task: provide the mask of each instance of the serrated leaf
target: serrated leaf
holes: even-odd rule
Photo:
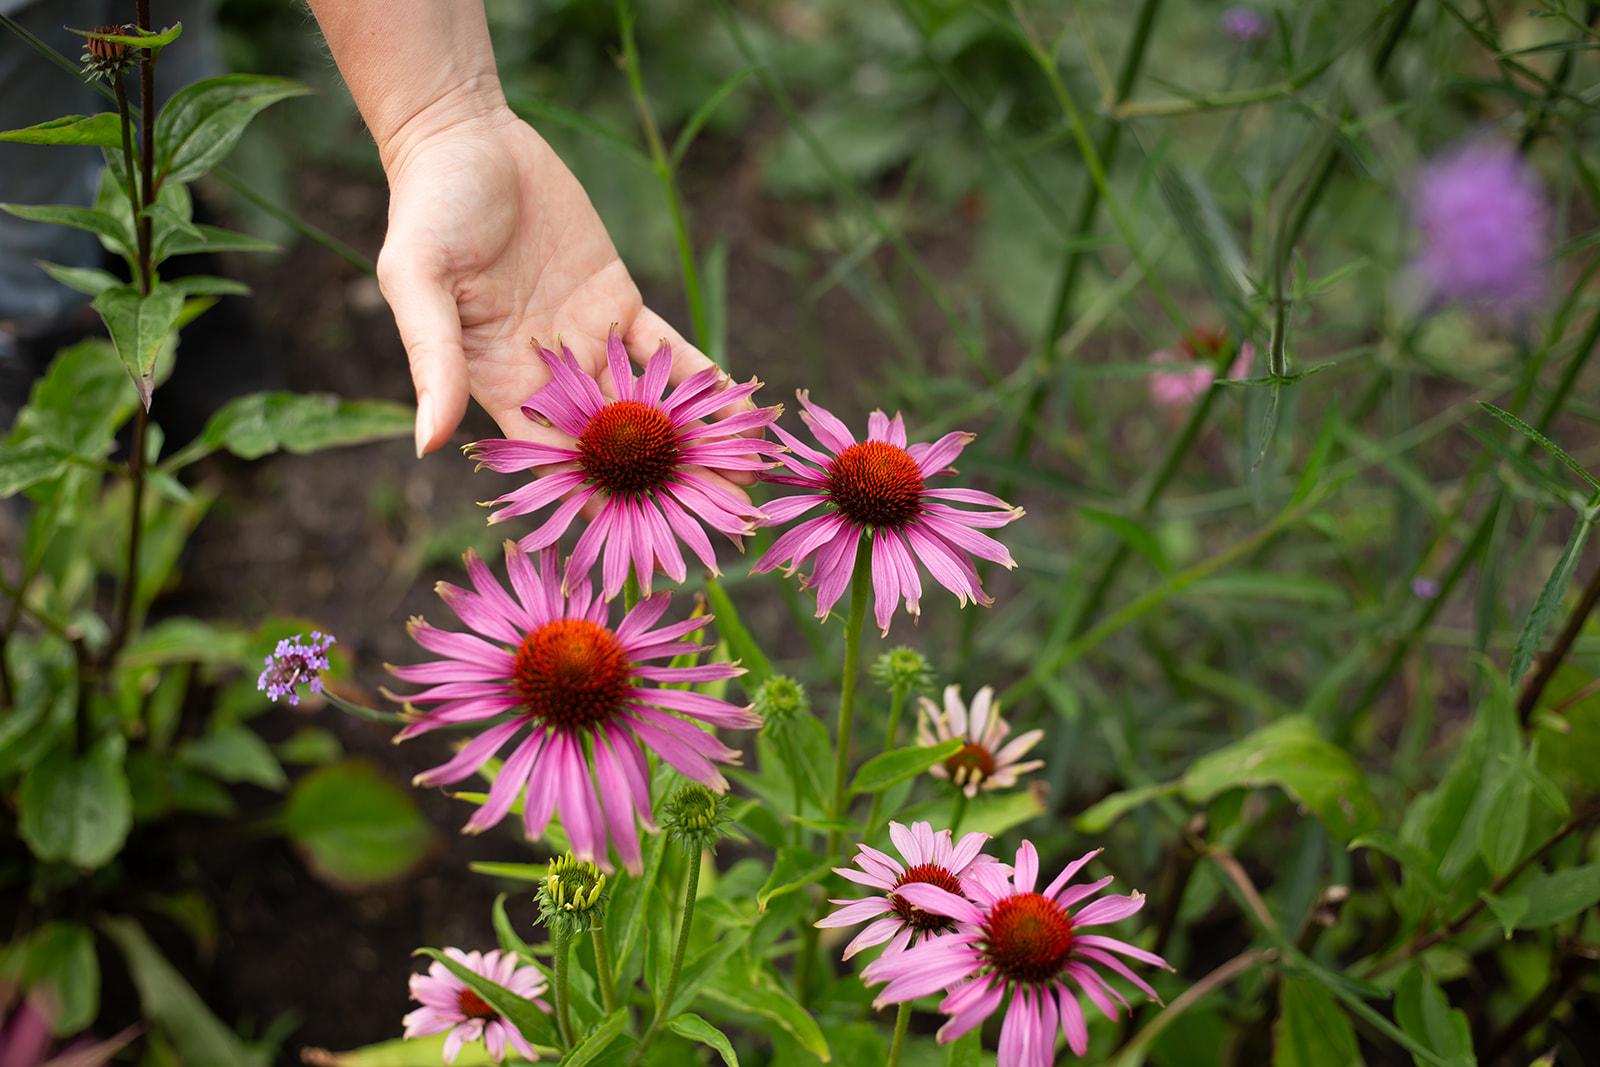
[[[313,871],[336,884],[356,887],[376,884],[401,877],[419,863],[432,845],[432,833],[411,794],[392,782],[366,763],[350,760],[317,769],[296,782],[278,826],[301,849]]]
[[[727,1037],[717,1028],[695,1013],[684,1013],[675,1017],[668,1024],[672,1031],[688,1039],[710,1047],[720,1055],[725,1067],[739,1067],[739,1059]]]
[[[18,829],[36,856],[43,860],[67,862],[82,868],[96,868],[110,861],[121,849],[132,823],[132,800],[123,764],[126,743],[120,735],[110,735],[99,740],[81,756],[64,747],[53,750],[30,770],[18,795]]]
[[[92,116],[72,115],[59,117],[28,127],[0,132],[0,142],[8,142],[39,145],[64,145],[114,147],[121,144],[121,120],[116,112],[104,112]]]
[[[194,83],[175,93],[161,110],[155,125],[158,176],[160,181],[188,182],[206,173],[228,154],[254,116],[272,103],[309,92],[307,87],[288,79],[242,74],[230,74]]]
[[[808,850],[801,848],[783,848],[778,851],[771,873],[756,895],[757,909],[764,912],[772,899],[803,888],[826,876],[830,868],[826,861]]]
[[[1347,753],[1322,737],[1308,718],[1298,715],[1284,718],[1193,762],[1182,781],[1182,794],[1193,803],[1204,803],[1231,788],[1270,786],[1279,787],[1317,815],[1330,832],[1344,841],[1378,828],[1382,822],[1381,811],[1364,774]]]
[[[420,947],[415,953],[435,960],[461,980],[521,1033],[524,1038],[535,1044],[553,1045],[558,1041],[553,1021],[531,1001],[479,974],[437,949]]]
[[[106,239],[116,251],[129,256],[133,254],[134,239],[132,233],[125,228],[114,215],[98,208],[78,205],[25,205],[0,202],[0,209],[19,218],[42,223],[65,226],[94,233]]]
[[[909,746],[882,753],[869,759],[858,771],[850,786],[853,794],[877,793],[901,781],[914,777],[952,757],[964,747],[965,741],[960,738],[953,738],[932,746]]]
[[[159,285],[148,294],[142,294],[133,286],[119,285],[103,292],[93,300],[93,306],[104,320],[116,351],[139,392],[141,400],[148,409],[154,384],[155,363],[161,347],[174,330],[183,306],[184,294],[173,287]]]
[[[1521,680],[1541,645],[1551,622],[1564,597],[1581,555],[1581,551],[1592,528],[1592,520],[1586,515],[1576,521],[1561,556],[1545,582],[1519,634],[1513,653],[1509,674],[1510,684],[1514,686]]]
[[[1571,470],[1594,491],[1600,491],[1600,481],[1581,464],[1548,437],[1510,412],[1488,403],[1479,401],[1480,407],[1543,449]]]

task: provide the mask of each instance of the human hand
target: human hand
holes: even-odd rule
[[[564,445],[572,442],[554,428],[536,424],[521,413],[521,406],[550,376],[529,342],[535,337],[550,346],[563,339],[608,397],[612,392],[611,376],[603,373],[606,335],[615,323],[633,360],[643,365],[664,338],[673,348],[672,384],[712,364],[709,359],[647,307],[580,184],[539,134],[502,105],[463,109],[459,118],[430,121],[421,117],[380,148],[390,183],[389,229],[378,262],[378,277],[405,346],[417,395],[416,447],[420,456],[441,446],[460,422],[470,393],[508,437]],[[744,400],[719,416],[751,405]]]

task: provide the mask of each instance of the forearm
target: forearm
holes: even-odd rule
[[[391,170],[406,149],[446,125],[499,112],[505,103],[495,65],[482,0],[308,0],[336,62],[375,141],[386,170]]]

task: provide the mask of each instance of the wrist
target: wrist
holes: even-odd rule
[[[429,96],[422,104],[395,115],[381,127],[375,123],[369,123],[385,173],[392,177],[417,148],[440,136],[464,129],[492,126],[514,117],[507,106],[497,74],[492,70],[471,75]]]

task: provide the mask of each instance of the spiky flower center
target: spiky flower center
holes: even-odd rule
[[[498,1013],[472,989],[464,987],[459,991],[457,998],[457,1006],[461,1013],[469,1018],[484,1019],[493,1019],[498,1018]]]
[[[587,619],[567,618],[550,621],[527,635],[514,655],[512,683],[527,712],[547,726],[572,730],[596,726],[610,719],[624,708],[631,686],[631,666],[614,632]]]
[[[991,909],[982,927],[986,942],[985,954],[990,965],[1006,979],[1019,982],[1046,982],[1058,975],[1071,958],[1073,941],[1072,922],[1065,909],[1050,899],[1038,893],[1021,893],[1002,899]]]
[[[963,894],[959,880],[949,869],[930,863],[910,867],[895,883],[895,889],[914,883],[930,884],[958,896]],[[930,913],[914,906],[892,891],[889,898],[896,915],[904,922],[918,932],[942,931],[953,928],[953,924],[947,917]]]
[[[993,774],[996,766],[995,756],[985,746],[968,741],[953,755],[947,758],[944,765],[954,780],[963,784],[970,780],[981,781]]]
[[[589,422],[577,441],[581,466],[595,484],[611,496],[627,496],[648,493],[660,488],[675,468],[683,449],[681,438],[665,411],[655,405],[624,399],[606,405]]]
[[[850,445],[834,458],[827,472],[826,486],[830,499],[847,518],[865,526],[893,529],[907,525],[921,514],[924,481],[916,461],[903,449],[886,442],[868,441]]]

